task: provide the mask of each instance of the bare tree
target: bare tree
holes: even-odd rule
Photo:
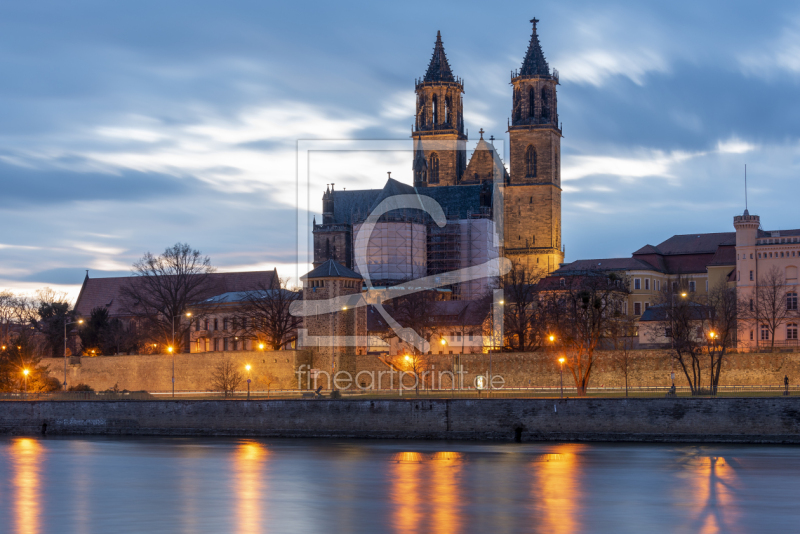
[[[44,288],[37,291],[34,299],[17,299],[17,312],[24,324],[30,324],[36,331],[42,335],[51,357],[62,357],[65,344],[64,335],[64,325],[73,320],[74,315],[72,306],[65,292],[58,292],[48,288]]]
[[[587,271],[558,279],[560,285],[548,291],[548,309],[553,311],[550,324],[554,327],[565,353],[565,364],[573,375],[578,395],[585,395],[592,373],[595,361],[595,351],[600,340],[607,336],[615,311],[621,309],[629,291],[627,280],[615,273],[607,273],[599,271]]]
[[[774,350],[776,333],[780,327],[786,323],[788,319],[797,316],[797,305],[790,306],[788,300],[790,288],[786,283],[782,272],[777,266],[773,266],[763,276],[759,277],[754,292],[744,297],[739,306],[741,317],[751,323],[756,331],[756,341],[760,339],[760,329],[767,329],[770,340],[770,350]]]
[[[729,287],[725,281],[721,280],[709,293],[707,300],[707,305],[709,309],[707,351],[710,362],[710,389],[712,394],[716,395],[719,384],[720,376],[727,349],[732,346],[736,346],[737,324],[740,305],[737,299],[736,289]]]
[[[255,289],[246,292],[240,306],[234,314],[234,322],[241,330],[243,336],[254,338],[264,343],[272,350],[280,350],[283,346],[296,340],[298,330],[302,325],[302,317],[291,315],[290,310],[291,304],[302,297],[300,291],[293,291],[288,288],[288,279],[280,279],[277,284],[273,283],[269,284],[259,283]]]
[[[392,360],[392,364],[395,369],[408,373],[414,377],[416,394],[419,395],[420,384],[425,385],[427,373],[430,369],[430,360],[426,355],[415,352],[408,352],[410,353],[398,354]],[[400,383],[398,387],[403,387]]]
[[[504,328],[506,336],[506,344],[513,350],[520,352],[534,351],[541,347],[544,339],[544,325],[543,310],[538,301],[539,289],[537,285],[542,278],[544,272],[532,270],[522,265],[516,265],[505,276],[501,282],[504,290]]]
[[[11,338],[11,323],[17,318],[18,300],[17,296],[12,291],[0,291],[0,344],[4,345],[8,345]]]
[[[222,391],[226,398],[237,390],[243,381],[243,377],[237,365],[229,357],[225,357],[212,369],[211,382],[211,391]]]
[[[632,361],[632,353],[634,346],[635,318],[630,315],[626,315],[620,310],[614,310],[613,318],[609,322],[608,333],[608,337],[612,343],[614,351],[612,363],[615,368],[623,374],[625,386],[625,395],[628,396],[630,368]]]
[[[705,333],[709,316],[709,310],[704,299],[698,298],[697,294],[690,291],[688,279],[681,275],[671,284],[663,284],[661,293],[657,297],[657,303],[662,311],[667,337],[671,338],[672,350],[690,386],[693,395],[699,393],[702,386],[702,369],[701,359],[706,342]]]
[[[421,291],[403,295],[385,301],[388,305],[387,310],[390,314],[402,327],[414,330],[420,336],[430,341],[433,334],[438,331],[437,320],[435,313],[435,299],[432,291]],[[387,341],[397,337],[397,333],[388,328],[379,335]],[[412,352],[419,355],[419,349],[415,347]]]
[[[175,352],[183,352],[183,341],[187,337],[193,321],[201,319],[214,311],[212,303],[204,302],[213,296],[213,286],[209,275],[215,271],[208,257],[193,249],[187,244],[177,243],[156,257],[148,252],[132,266],[133,277],[121,290],[123,305],[127,314],[136,317],[141,329],[156,341],[170,346],[174,335],[176,345]],[[188,311],[193,314],[191,320],[184,319]],[[193,309],[193,306],[202,302],[203,306]]]

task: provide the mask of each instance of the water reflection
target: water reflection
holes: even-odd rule
[[[390,492],[392,504],[392,524],[396,532],[416,532],[420,526],[421,514],[421,476],[423,471],[422,456],[415,452],[405,452],[394,455],[391,476],[392,487]]]
[[[40,514],[41,498],[40,494],[41,476],[41,464],[43,460],[43,451],[39,441],[27,438],[19,438],[12,441],[9,453],[13,477],[14,531],[19,534],[35,534],[40,532]]]
[[[713,456],[700,456],[690,455],[683,463],[685,471],[682,478],[686,480],[690,505],[694,507],[690,527],[692,531],[704,534],[723,531],[728,532],[743,532],[738,525],[738,516],[734,490],[736,485],[737,478],[734,466],[723,457]]]
[[[537,513],[532,522],[537,525],[537,531],[546,532],[555,534],[579,532],[583,531],[578,512],[581,506],[582,494],[579,477],[579,453],[583,446],[566,444],[552,447],[552,452],[537,456],[531,464],[534,476],[531,497]]]
[[[261,528],[265,522],[261,515],[261,502],[263,487],[266,483],[262,471],[263,466],[268,454],[267,449],[260,443],[248,441],[240,444],[236,450],[234,461],[235,471],[235,477],[232,482],[235,489],[236,508],[237,512],[236,531],[240,533],[255,533],[265,531]]]
[[[462,517],[460,506],[462,501],[461,486],[461,472],[463,467],[462,454],[454,452],[439,452],[434,455],[431,464],[431,477],[433,483],[431,487],[432,520],[431,531],[441,533],[459,532],[463,530]]]

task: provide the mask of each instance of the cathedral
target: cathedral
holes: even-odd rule
[[[313,262],[315,269],[330,259],[358,272],[355,256],[366,257],[371,281],[388,285],[477,265],[499,256],[505,256],[516,264],[547,273],[554,271],[564,260],[564,251],[561,241],[560,127],[557,109],[558,72],[549,68],[537,35],[537,19],[532,19],[532,35],[520,69],[512,72],[511,116],[508,122],[510,166],[506,167],[494,146],[494,139],[484,140],[482,131],[471,158],[467,161],[468,137],[465,132],[463,114],[464,81],[454,75],[446,56],[441,34],[437,33],[433,54],[424,77],[415,82],[416,110],[413,128],[413,185],[403,184],[390,177],[381,189],[339,191],[330,187],[324,192],[322,222],[313,224]],[[446,215],[447,223],[443,228],[434,224],[426,213],[416,210],[397,210],[382,215],[368,239],[357,240],[359,227],[382,200],[398,194],[424,195],[438,201]],[[452,288],[454,298],[469,300],[487,291],[487,282],[476,281]]]

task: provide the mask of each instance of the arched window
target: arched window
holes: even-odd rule
[[[535,97],[536,93],[534,88],[531,88],[529,92],[529,116],[534,118],[535,114]]]
[[[537,154],[535,148],[531,145],[529,145],[526,151],[526,169],[527,167],[526,177],[530,178],[537,176]]]
[[[429,160],[429,183],[439,183],[439,157],[435,152],[430,155]]]
[[[452,103],[451,97],[447,96],[445,98],[444,121],[445,123],[449,124],[451,123]]]
[[[423,128],[426,124],[426,102],[424,96],[420,96],[418,108],[419,112],[419,126]]]
[[[435,94],[432,98],[433,121],[433,124],[436,125],[439,123],[438,114],[438,106],[437,97]]]
[[[541,93],[541,108],[542,106],[541,114],[542,119],[549,119],[549,92],[547,87],[543,87]]]

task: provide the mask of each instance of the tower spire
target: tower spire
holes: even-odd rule
[[[427,71],[424,78],[424,82],[435,82],[439,81],[450,82],[456,82],[446,57],[440,31],[437,31],[437,38],[435,44],[434,51]]]
[[[528,49],[521,68],[519,72],[519,76],[534,76],[539,75],[550,76],[549,67],[542,50],[537,33],[537,27],[538,19],[534,18],[530,20],[533,26],[532,34]]]

